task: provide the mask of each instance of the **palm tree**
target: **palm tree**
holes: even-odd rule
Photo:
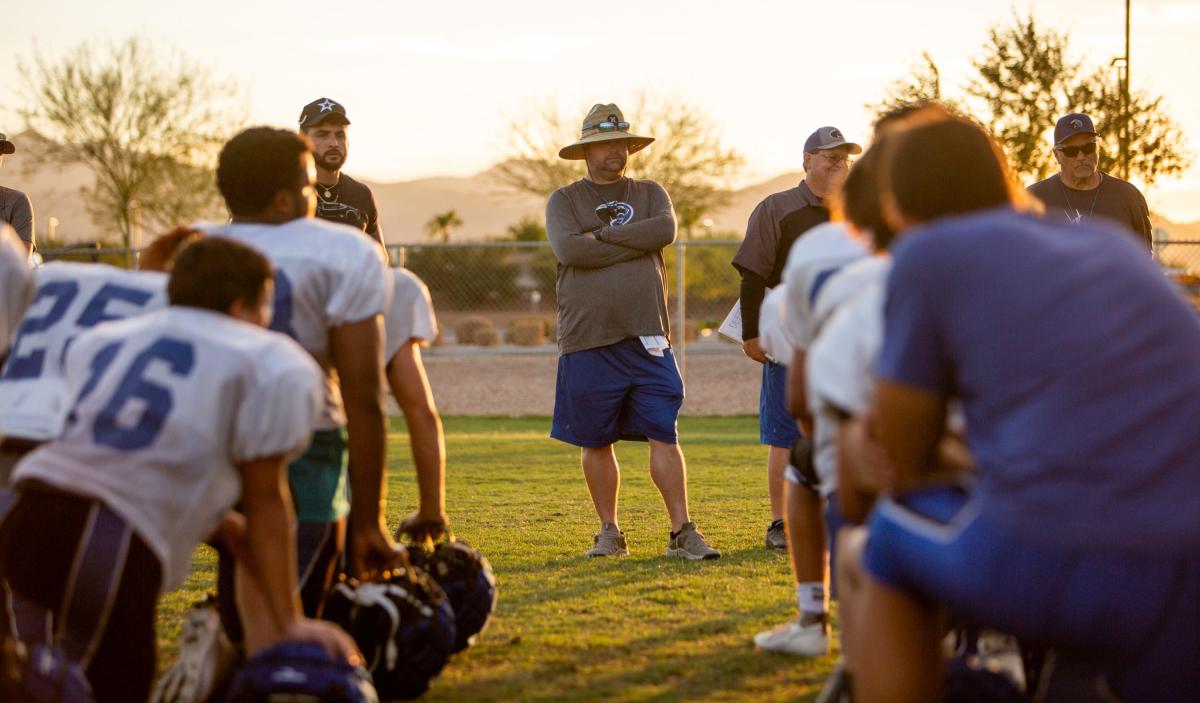
[[[435,214],[430,220],[425,223],[425,229],[428,235],[434,239],[440,239],[443,243],[447,243],[450,237],[451,231],[463,225],[463,221],[456,211],[452,209],[443,213]]]

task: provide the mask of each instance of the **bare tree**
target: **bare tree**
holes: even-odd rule
[[[631,159],[627,176],[656,180],[665,188],[672,199],[680,227],[686,231],[704,219],[705,215],[726,204],[731,194],[732,182],[744,164],[744,158],[736,150],[722,146],[718,128],[699,107],[676,98],[654,99],[643,94],[626,114],[634,133],[656,137],[655,143]],[[568,115],[552,105],[546,105],[512,121],[505,131],[504,161],[497,168],[498,178],[509,188],[543,197],[587,174],[584,162],[561,160],[557,154],[561,147],[576,140],[579,135],[580,120],[578,115]]]
[[[100,47],[82,43],[55,62],[36,52],[31,62],[18,62],[28,97],[21,114],[30,128],[51,142],[48,156],[58,163],[84,163],[95,173],[94,185],[83,191],[96,224],[116,230],[127,247],[137,218],[149,227],[162,228],[223,212],[213,180],[216,152],[237,125],[236,89],[230,83],[216,80],[205,68],[177,54],[160,51],[141,38],[132,37],[121,43]]]

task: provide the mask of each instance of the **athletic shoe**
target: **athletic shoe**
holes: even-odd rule
[[[829,638],[825,622],[817,621],[810,624],[804,624],[797,618],[772,629],[758,633],[754,638],[755,645],[761,650],[789,654],[800,657],[810,658],[824,656],[829,653]]]
[[[722,555],[719,551],[714,549],[707,544],[702,534],[698,531],[694,522],[689,522],[684,524],[678,532],[671,532],[670,538],[666,552],[667,556],[673,556],[685,558],[691,560],[706,560],[717,559]]]
[[[783,519],[777,519],[772,522],[767,529],[765,537],[765,546],[770,549],[787,550],[787,543]]]
[[[602,525],[601,533],[594,535],[594,547],[585,554],[589,557],[628,556],[629,554],[625,533],[621,531],[613,523],[606,523]]]

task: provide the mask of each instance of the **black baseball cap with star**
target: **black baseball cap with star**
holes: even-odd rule
[[[344,125],[349,125],[350,121],[346,115],[346,111],[343,105],[328,98],[322,97],[304,106],[299,119],[299,128],[304,129],[313,127],[324,122],[332,122]]]

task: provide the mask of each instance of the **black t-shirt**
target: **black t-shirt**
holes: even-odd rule
[[[315,187],[317,194],[317,204],[316,217],[325,220],[349,225],[363,231],[384,247],[382,231],[378,221],[378,211],[372,193],[368,186],[342,173],[336,185],[328,189],[319,183]]]
[[[1028,187],[1027,191],[1036,196],[1046,205],[1047,216],[1063,217],[1072,222],[1087,222],[1099,217],[1116,223],[1128,229],[1142,240],[1148,248],[1152,246],[1152,236],[1146,200],[1137,188],[1124,180],[1102,173],[1101,183],[1092,190],[1080,190],[1068,187],[1057,174]]]

